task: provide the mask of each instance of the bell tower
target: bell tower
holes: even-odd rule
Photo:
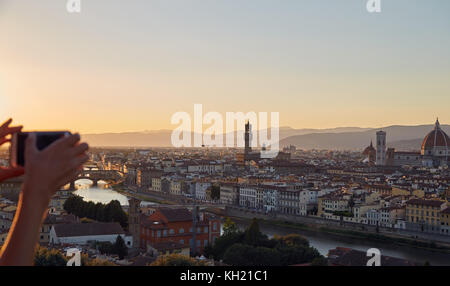
[[[377,166],[381,166],[386,164],[386,132],[382,131],[378,131],[376,134],[377,139],[376,150],[376,164]]]
[[[139,248],[140,246],[140,215],[141,217],[140,209],[140,205],[141,201],[135,198],[131,197],[129,200],[128,224],[129,233],[132,235],[133,241],[133,247],[135,248]]]

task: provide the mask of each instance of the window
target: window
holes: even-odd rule
[[[166,237],[167,235],[167,230],[164,230],[163,232],[163,236]]]
[[[180,228],[179,231],[179,233],[184,233],[184,228]]]
[[[179,242],[179,243],[184,245],[184,240],[182,238]]]
[[[157,232],[157,237],[161,237],[161,231],[159,229]]]
[[[175,233],[174,229],[170,229],[169,232],[169,234],[174,234]]]
[[[217,229],[217,224],[215,221],[213,224],[213,230],[216,231]]]

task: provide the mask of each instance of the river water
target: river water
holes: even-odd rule
[[[91,181],[87,179],[80,179],[75,182],[77,190],[73,193],[80,196],[86,201],[91,201],[95,203],[99,202],[105,204],[109,203],[110,201],[115,200],[119,201],[122,206],[129,206],[128,200],[126,196],[110,188],[110,187],[107,183],[103,181],[99,181],[97,187],[93,187]],[[141,206],[148,205],[153,205],[156,203],[148,202],[141,202]]]
[[[317,249],[322,255],[326,256],[329,250],[338,247],[347,247],[366,252],[369,248],[377,248],[382,252],[380,254],[394,257],[401,258],[423,264],[427,261],[432,265],[439,266],[445,265],[450,267],[450,254],[446,254],[438,252],[429,251],[421,249],[405,246],[399,246],[394,244],[390,245],[363,240],[360,239],[348,238],[330,234],[310,231],[306,231],[297,229],[271,225],[260,223],[260,231],[272,238],[275,234],[284,235],[295,233],[300,235],[309,240],[311,246]],[[243,230],[248,226],[249,221],[237,219],[233,218],[239,228]]]

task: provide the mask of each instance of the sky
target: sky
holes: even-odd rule
[[[65,0],[0,0],[0,118],[13,117],[15,122],[29,130],[44,129],[67,129],[84,133],[119,132],[177,128],[171,124],[171,116],[179,110],[193,114],[194,104],[203,104],[204,112],[213,111],[223,114],[227,112],[279,112],[280,125],[296,128],[326,128],[350,126],[375,127],[398,125],[433,124],[437,116],[442,124],[450,124],[450,0],[381,0],[382,13],[367,13],[365,0],[81,0],[81,13],[67,13]]]

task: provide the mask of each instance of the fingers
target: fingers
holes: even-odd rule
[[[81,171],[82,169],[82,165],[88,161],[89,160],[89,156],[87,154],[83,154],[85,155],[78,156],[71,161],[71,162],[66,165],[66,170],[62,176],[58,179],[58,184],[59,186],[63,186],[71,181],[76,178]]]
[[[76,134],[70,135],[62,138],[57,141],[59,146],[71,147],[73,146],[80,141],[80,136],[77,132]]]
[[[3,145],[5,143],[10,142],[10,139],[2,138],[0,140],[0,145]]]
[[[79,167],[80,167],[89,160],[89,156],[87,154],[83,154],[83,155],[75,157],[72,161],[71,167],[75,169],[79,169]]]
[[[9,127],[12,121],[12,119],[8,119],[7,121],[3,123],[0,127],[0,137],[4,137],[10,134],[16,133],[21,131],[22,127],[22,126]]]
[[[59,179],[57,184],[59,188],[60,188],[73,181],[76,180],[80,172],[80,170],[72,170],[64,175],[64,176]]]
[[[21,131],[23,127],[24,126],[17,126],[13,127],[8,127],[7,132],[9,134],[13,134]]]
[[[38,151],[37,149],[36,142],[36,135],[35,133],[31,133],[27,136],[25,150],[26,157],[28,157]]]
[[[84,154],[89,148],[88,144],[86,143],[82,143],[78,145],[77,145],[73,148],[72,153],[73,155],[78,156]]]
[[[16,167],[18,168],[0,168],[0,181],[20,176],[24,174],[24,168],[20,167]]]
[[[3,123],[0,127],[1,129],[6,128],[9,126],[12,121],[12,118],[9,118],[8,120]]]

